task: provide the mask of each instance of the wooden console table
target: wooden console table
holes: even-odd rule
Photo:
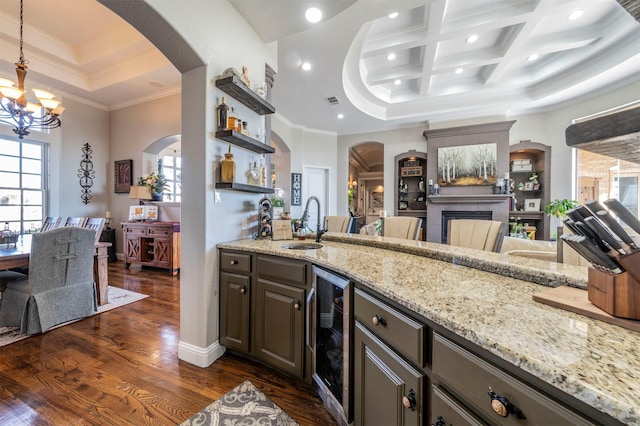
[[[147,222],[128,222],[122,223],[123,231],[123,244],[124,262],[126,269],[132,264],[139,264],[159,268],[168,269],[171,275],[176,275],[180,267],[180,222],[159,222],[149,221]]]

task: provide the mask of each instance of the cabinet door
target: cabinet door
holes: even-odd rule
[[[140,237],[136,235],[132,236],[125,234],[124,243],[124,262],[128,264],[129,263],[137,263],[141,261],[140,252]]]
[[[303,378],[304,324],[304,310],[305,290],[287,285],[261,279],[257,279],[255,291],[255,314],[252,324],[255,343],[255,355],[271,365],[294,376]]]
[[[248,353],[249,349],[250,283],[250,277],[236,274],[222,272],[220,275],[220,342],[228,348],[241,351]]]
[[[154,237],[154,264],[159,267],[164,268],[171,268],[172,254],[172,248],[171,239],[164,237]]]
[[[423,396],[424,382],[424,374],[413,367],[377,338],[360,323],[356,322],[355,326],[354,353],[354,409],[355,425],[368,426],[423,425],[423,413],[425,409]]]

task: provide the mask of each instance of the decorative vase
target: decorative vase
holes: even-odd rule
[[[162,201],[163,197],[163,193],[162,192],[158,192],[152,191],[152,201]]]

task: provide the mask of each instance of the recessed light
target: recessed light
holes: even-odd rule
[[[303,62],[301,65],[301,69],[305,71],[309,71],[311,68],[311,64],[307,62]]]
[[[322,18],[322,13],[320,9],[313,7],[306,10],[305,15],[306,19],[311,23],[315,23],[319,22]]]
[[[537,54],[532,54],[527,57],[528,62],[529,61],[534,61],[538,59],[539,55]]]
[[[464,71],[464,69],[462,68],[458,68],[455,70],[455,74],[462,74]]]
[[[478,35],[474,34],[472,34],[466,38],[466,42],[469,43],[473,43],[477,41],[478,39]]]
[[[579,18],[584,14],[584,10],[580,9],[573,11],[568,17],[569,20],[575,20]]]
[[[396,54],[394,53],[389,53],[387,56],[387,60],[391,61],[395,59],[396,58]]]
[[[338,114],[337,117],[339,119],[343,119],[344,117],[344,115],[342,114]]]
[[[397,12],[393,12],[388,14],[388,18],[393,19],[394,19],[400,14]]]
[[[399,79],[395,79],[397,80],[394,80],[393,84],[397,86],[401,84],[402,82],[403,81]]]

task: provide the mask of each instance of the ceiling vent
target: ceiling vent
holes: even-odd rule
[[[333,96],[331,96],[324,99],[329,104],[333,106],[341,104],[337,97]]]

